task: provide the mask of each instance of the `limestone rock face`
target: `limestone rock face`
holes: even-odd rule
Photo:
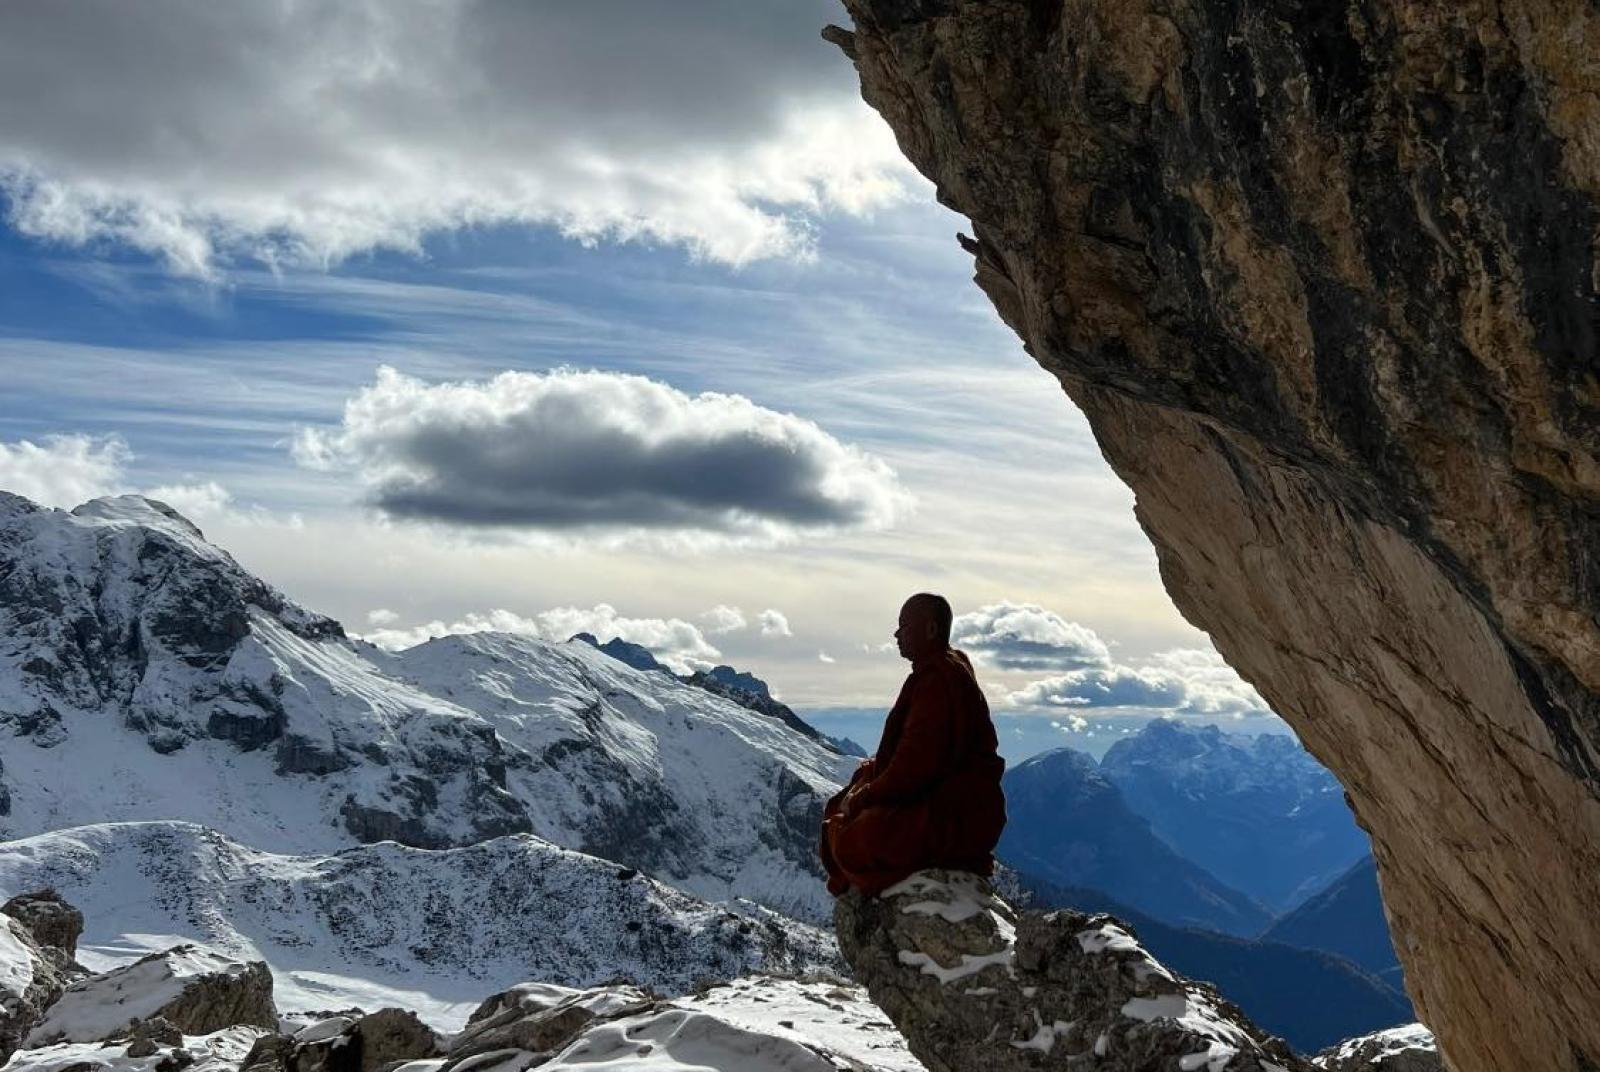
[[[1600,381],[1596,377],[1600,129],[1600,10],[1584,0],[1371,0],[1358,4],[1168,0],[844,0],[856,29],[825,34],[856,61],[864,93],[945,203],[973,219],[976,278],[1004,319],[1089,418],[1107,461],[1131,486],[1173,600],[1341,779],[1373,841],[1394,936],[1416,1008],[1456,1070],[1600,1068],[1600,915],[1600,614]]]
[[[1268,1036],[1209,987],[1176,977],[1146,952],[1129,929],[1111,917],[1070,911],[1018,914],[994,894],[987,881],[964,873],[928,869],[872,899],[852,890],[836,903],[836,925],[843,953],[871,996],[903,1032],[913,1053],[933,1072],[1006,1072],[1013,1069],[1092,1067],[1110,1072],[1178,1069],[1241,1072],[1280,1072],[1309,1069],[1281,1040]]]

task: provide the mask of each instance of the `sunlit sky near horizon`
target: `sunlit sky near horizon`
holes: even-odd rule
[[[888,640],[903,596],[927,588],[949,596],[994,706],[1030,750],[1117,733],[1116,720],[1171,715],[1255,732],[1282,727],[1169,604],[1127,490],[1106,467],[1082,417],[991,311],[953,235],[966,227],[901,160],[883,123],[859,101],[851,65],[816,33],[843,12],[813,0],[639,3],[567,5],[321,3],[241,6],[10,3],[0,15],[0,487],[67,508],[93,495],[135,491],[169,500],[258,575],[355,632],[393,646],[473,627],[625,636],[680,667],[726,662],[758,673],[789,703],[864,737],[905,673]]]

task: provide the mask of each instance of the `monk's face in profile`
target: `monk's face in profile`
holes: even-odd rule
[[[931,607],[924,601],[914,598],[907,601],[900,610],[897,628],[894,634],[899,654],[907,660],[914,661],[926,655],[936,654],[944,645]]]

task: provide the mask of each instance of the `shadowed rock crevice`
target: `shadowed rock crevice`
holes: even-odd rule
[[[1600,898],[1600,431],[1595,238],[1600,222],[1600,14],[1581,0],[1475,0],[1448,6],[1393,0],[1330,7],[1280,0],[1195,4],[1180,0],[845,0],[855,31],[830,35],[856,62],[865,94],[946,204],[971,217],[977,280],[1004,319],[1086,414],[1109,464],[1131,487],[1172,599],[1344,783],[1373,844],[1395,941],[1415,1005],[1458,1072],[1600,1066],[1600,927],[1590,907]]]

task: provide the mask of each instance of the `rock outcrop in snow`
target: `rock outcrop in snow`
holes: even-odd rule
[[[389,1006],[278,1020],[271,1005],[271,977],[260,964],[247,966],[190,946],[179,946],[82,981],[48,1006],[27,1047],[8,1054],[4,1072],[396,1072],[469,1072],[612,1068],[676,1072],[686,1068],[750,1072],[923,1072],[894,1030],[859,987],[824,972],[799,977],[760,974],[702,985],[691,995],[668,999],[651,989],[623,983],[580,989],[544,982],[522,982],[483,1001],[459,1032],[440,1033],[410,1010]],[[5,934],[31,939],[10,917],[0,917]],[[15,974],[11,962],[0,959],[0,972]]]
[[[1176,977],[1146,952],[1129,929],[1111,917],[1064,910],[1043,914],[1014,912],[983,879],[966,873],[931,870],[918,873],[874,899],[850,890],[837,904],[836,926],[842,951],[871,996],[903,1032],[913,1053],[933,1072],[1092,1067],[1105,1070],[1181,1069],[1185,1072],[1303,1072],[1309,1067],[1281,1041],[1264,1033],[1210,987]]]
[[[793,973],[841,968],[831,935],[748,902],[710,905],[634,870],[521,835],[445,851],[424,851],[393,844],[355,847],[332,855],[281,855],[249,849],[212,830],[184,823],[121,823],[56,832],[9,843],[0,854],[0,891],[52,886],[83,908],[89,920],[83,947],[103,957],[158,943],[193,942],[240,961],[266,961],[276,978],[278,1007],[286,1011],[338,1008],[367,1002],[373,992],[401,995],[421,1012],[447,1008],[532,977],[573,986],[591,986],[622,978],[669,994],[686,992],[702,981],[762,971]]]
[[[447,849],[521,831],[632,866],[710,899],[744,896],[821,923],[829,908],[813,846],[822,806],[853,763],[784,721],[662,674],[634,670],[588,645],[490,633],[445,637],[396,654],[347,638],[338,623],[300,608],[248,572],[167,506],[135,496],[96,500],[68,513],[7,495],[0,502],[0,730],[6,731],[0,837],[15,838],[104,820],[187,819],[219,829],[253,846],[289,852],[326,852],[362,841]],[[80,776],[116,768],[115,778]]]
[[[1443,1065],[1432,1034],[1422,1024],[1410,1024],[1348,1040],[1317,1055],[1313,1062],[1314,1066],[1326,1072],[1442,1072]]]
[[[25,1039],[29,1048],[63,1042],[88,1043],[128,1036],[131,1023],[160,1019],[186,1035],[204,1035],[235,1026],[276,1028],[278,1016],[273,1000],[273,977],[264,962],[243,963],[194,945],[181,945],[147,955],[131,964],[77,981],[64,991]]]
[[[1131,487],[1173,601],[1342,781],[1371,837],[1408,990],[1458,1072],[1600,1068],[1600,680],[1600,265],[1600,12],[1586,0],[1367,0],[1361,3],[1180,3],[1173,0],[844,0],[855,29],[828,33],[855,60],[864,92],[945,205],[971,218],[976,279],[1002,317],[1084,412],[1108,462]]]

